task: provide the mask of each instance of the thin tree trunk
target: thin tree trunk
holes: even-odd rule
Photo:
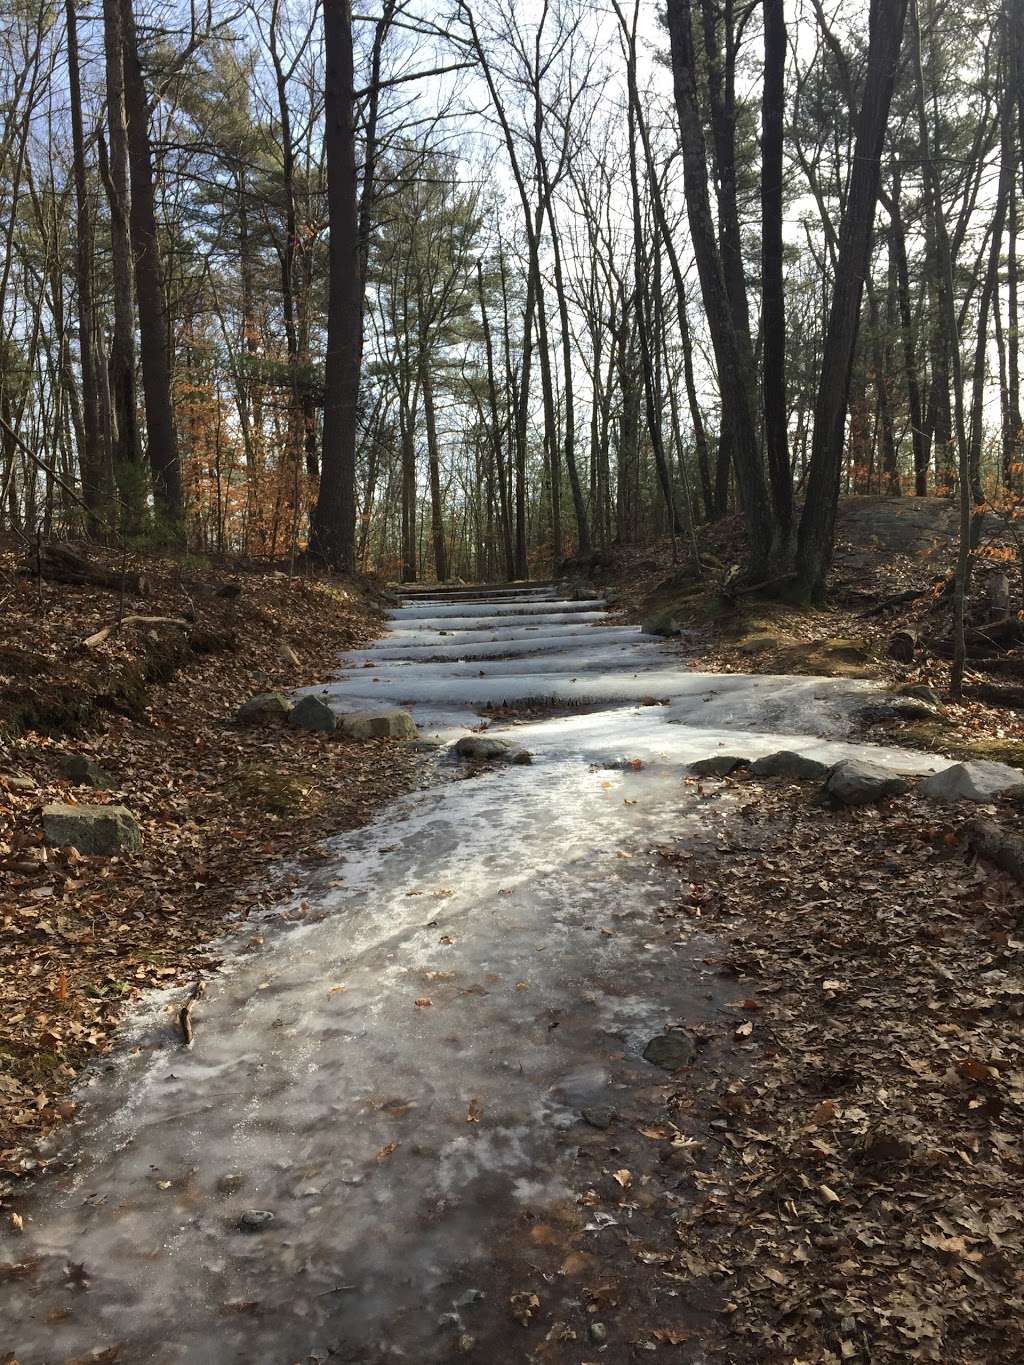
[[[104,41],[109,157],[102,138],[99,143],[100,160],[110,211],[113,322],[108,366],[114,474],[124,511],[125,527],[130,534],[139,534],[145,521],[145,492],[137,418],[135,333],[134,328],[134,285],[130,230],[130,199],[124,90],[121,0],[103,0]]]
[[[488,392],[490,439],[497,476],[500,524],[506,576],[511,580],[515,577],[516,568],[509,502],[509,492],[507,474],[504,463],[502,437],[494,362],[493,344],[485,291],[482,261],[477,261],[477,281],[486,359]]]
[[[124,60],[124,88],[131,195],[130,220],[136,287],[147,433],[147,454],[152,475],[155,501],[171,538],[179,541],[183,536],[184,496],[172,404],[168,322],[162,263],[160,256],[152,156],[149,134],[149,106],[139,55],[132,0],[121,0],[122,37]]]
[[[668,0],[667,13],[671,44],[675,99],[679,118],[684,171],[684,184],[690,228],[708,323],[714,349],[724,413],[728,407],[734,461],[748,532],[750,558],[749,575],[756,581],[772,577],[782,547],[781,534],[765,488],[753,401],[754,388],[749,344],[744,346],[737,331],[716,241],[707,183],[707,159],[696,82],[696,58],[693,46],[691,0]]]
[[[1017,247],[1018,227],[1018,198],[1017,181],[1015,175],[1011,180],[1011,196],[1008,210],[1009,220],[1007,278],[1008,305],[1007,348],[1008,383],[1008,405],[1010,428],[1010,461],[1008,489],[1019,483],[1022,445],[1022,421],[1020,391],[1020,352],[1019,273]]]
[[[903,356],[914,464],[915,496],[927,497],[929,458],[928,441],[924,426],[920,379],[915,345],[905,233],[901,212],[901,183],[898,171],[893,176],[892,198],[889,207],[890,220],[889,245],[890,256],[895,269],[897,302],[899,311]]]
[[[921,53],[920,22],[918,0],[911,0],[911,55],[919,138],[927,202],[932,223],[934,256],[942,310],[943,337],[952,371],[959,491],[960,523],[959,548],[955,574],[953,625],[954,654],[950,686],[954,700],[961,700],[966,661],[965,612],[970,577],[973,522],[970,489],[970,454],[965,419],[962,359],[954,293],[953,258],[942,208],[939,174],[932,155]]]
[[[872,0],[870,43],[863,98],[858,121],[846,206],[842,224],[834,288],[818,387],[806,500],[799,531],[796,562],[796,593],[803,600],[823,601],[833,550],[835,521],[842,469],[849,388],[880,181],[880,164],[889,110],[897,72],[907,0]]]
[[[881,470],[885,480],[885,492],[890,495],[899,495],[901,491],[898,472],[896,441],[883,343],[881,317],[875,287],[869,270],[866,279],[870,319],[872,365],[877,408],[879,434],[881,446]]]
[[[572,343],[568,304],[562,269],[561,249],[555,217],[551,190],[546,185],[547,214],[552,243],[556,299],[559,311],[563,360],[565,425],[564,430],[564,451],[577,527],[577,553],[582,556],[589,555],[591,548],[589,521],[576,461],[574,389],[572,375],[573,366]]]
[[[786,382],[786,330],[783,262],[783,159],[785,92],[786,30],[783,0],[764,0],[764,84],[762,106],[762,166],[761,189],[762,227],[762,306],[764,422],[766,457],[775,513],[784,542],[790,542],[793,526],[792,478],[789,463]]]
[[[439,451],[430,358],[421,338],[420,351],[420,377],[424,406],[424,414],[427,436],[429,481],[431,500],[431,523],[435,573],[439,582],[446,582],[449,577],[448,557],[445,538],[440,473]]]
[[[100,419],[100,405],[96,358],[92,274],[94,235],[86,168],[75,0],[65,0],[68,52],[68,71],[77,218],[75,238],[79,328],[79,350],[82,398],[82,444],[80,464],[83,499],[90,513],[90,534],[99,535],[101,521],[109,507],[111,490]]]

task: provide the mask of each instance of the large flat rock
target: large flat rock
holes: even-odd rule
[[[99,805],[52,803],[43,808],[44,837],[49,845],[57,847],[72,847],[85,854],[110,855],[139,848],[142,842],[141,830],[133,814],[123,805]]]
[[[383,710],[371,710],[342,713],[337,718],[338,731],[345,737],[356,740],[366,740],[374,738],[414,738],[419,734],[410,712],[399,708],[390,708]]]

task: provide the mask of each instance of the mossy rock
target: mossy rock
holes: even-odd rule
[[[309,777],[301,774],[289,773],[264,765],[252,765],[242,770],[238,779],[239,788],[248,801],[269,813],[279,815],[294,814],[308,804],[315,785]]]
[[[43,688],[11,687],[0,691],[0,722],[15,738],[30,731],[49,735],[78,734],[91,719],[94,711],[94,701],[77,687],[64,684],[51,684]]]
[[[811,641],[787,647],[781,654],[787,671],[831,677],[869,678],[876,676],[877,668],[872,653],[862,641],[838,637]]]
[[[974,739],[962,739],[950,734],[948,726],[940,720],[919,722],[902,727],[898,735],[899,743],[955,759],[966,760],[982,760],[996,762],[1024,770],[1024,741],[993,737],[981,737]]]
[[[14,646],[0,646],[0,674],[15,678],[32,678],[44,675],[52,666],[45,656],[33,651]]]
[[[966,741],[962,746],[966,754],[973,758],[1001,763],[1024,770],[1024,741],[1018,740],[994,738],[982,738]]]
[[[642,626],[643,633],[669,638],[681,635],[686,627],[676,610],[669,608],[652,614],[644,619]]]
[[[108,681],[98,693],[96,700],[101,707],[128,716],[139,715],[145,708],[148,682],[145,665],[132,664]]]
[[[762,633],[754,633],[744,636],[737,641],[734,646],[738,652],[747,655],[753,655],[766,652],[780,648],[782,642],[777,635]]]

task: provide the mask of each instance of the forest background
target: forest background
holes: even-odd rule
[[[820,0],[680,0],[661,6],[550,0],[514,7],[478,0],[438,7],[397,0],[364,9],[298,0],[153,4],[147,0],[14,0],[0,31],[0,520],[27,540],[81,534],[135,546],[177,544],[194,553],[313,557],[395,578],[509,578],[553,572],[568,555],[668,536],[687,546],[696,526],[740,508],[747,531],[747,577],[813,599],[824,594],[839,494],[951,495],[964,488],[968,515],[987,505],[1014,511],[1021,483],[1019,272],[1022,11],[1018,0],[917,0],[857,7]]]

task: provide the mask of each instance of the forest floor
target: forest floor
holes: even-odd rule
[[[184,563],[148,554],[121,559],[91,548],[89,563],[144,576],[144,593],[48,581],[32,575],[31,555],[11,540],[0,548],[0,907],[0,1188],[40,1168],[36,1142],[75,1110],[71,1089],[84,1062],[109,1047],[127,1011],[146,988],[184,982],[215,968],[210,949],[227,925],[277,900],[298,877],[294,860],[315,857],[321,838],[358,825],[415,779],[416,755],[394,740],[351,741],[287,728],[249,728],[233,723],[237,707],[256,692],[308,684],[330,676],[342,651],[372,640],[382,630],[383,600],[367,583],[297,576],[273,568]],[[127,805],[142,826],[142,851],[112,858],[45,847],[40,812],[53,801]],[[102,789],[75,783],[63,769],[70,755],[93,761],[102,771]],[[131,613],[168,620],[126,625],[92,649],[82,644],[92,633]]]
[[[793,748],[828,761],[854,752],[911,775],[971,753],[1019,765],[1019,713],[976,700],[940,710],[929,738],[915,721],[863,728],[854,719],[876,685],[944,684],[942,585],[951,541],[918,506],[881,517],[877,506],[856,515],[901,526],[876,547],[848,519],[841,536],[836,604],[818,614],[720,602],[658,550],[623,552],[608,578],[621,620],[675,611],[683,636],[644,644],[589,602],[528,602],[525,631],[494,603],[461,617],[451,603],[401,611],[382,642],[377,604],[350,588],[243,575],[236,603],[190,592],[204,630],[245,632],[243,643],[186,664],[169,684],[149,687],[142,717],[99,709],[104,727],[74,740],[138,786],[109,792],[143,813],[154,869],[55,867],[17,871],[19,954],[41,982],[17,1059],[73,1009],[95,1010],[94,1040],[70,1042],[35,1094],[58,1097],[89,1047],[104,1046],[137,988],[211,977],[191,1051],[172,1032],[181,992],[157,994],[92,1087],[72,1132],[78,1159],[12,1202],[0,1283],[21,1365],[83,1359],[211,1362],[423,1359],[583,1365],[663,1358],[691,1365],[896,1365],[905,1359],[976,1365],[1018,1358],[1024,1252],[1024,901],[1018,884],[974,855],[964,827],[978,813],[1019,831],[1022,807],[1013,791],[971,808],[930,803],[916,786],[880,805],[837,809],[794,780],[687,775],[692,757]],[[414,792],[415,753],[238,729],[229,716],[255,686],[295,685],[336,674],[341,649],[353,651],[327,693],[338,704],[410,700],[425,734],[484,729],[534,750],[534,764],[449,772]],[[256,813],[229,785],[251,763],[316,775],[325,805]],[[55,784],[51,740],[24,738],[11,766],[51,785],[11,797],[25,829]],[[81,636],[111,618],[109,596],[65,617],[52,659],[76,667]],[[234,912],[275,909],[230,942],[222,969],[201,946]],[[893,628],[919,623],[924,641],[911,665],[886,657]],[[376,811],[376,818],[297,868],[293,852]],[[80,950],[91,982],[127,989],[70,1003]],[[666,1036],[679,1051],[670,1066],[651,1065],[647,1045]],[[722,527],[710,552],[727,568],[735,529]],[[140,657],[118,636],[108,645],[120,670]],[[137,751],[179,709],[182,731]],[[913,586],[924,594],[879,614],[878,603]],[[26,1118],[34,1132],[61,1112],[46,1102]],[[181,610],[171,571],[159,610]],[[269,1219],[259,1236],[238,1235],[247,1216]],[[104,907],[76,941],[90,896]],[[22,649],[38,646],[26,609]],[[283,661],[282,636],[303,662]]]

